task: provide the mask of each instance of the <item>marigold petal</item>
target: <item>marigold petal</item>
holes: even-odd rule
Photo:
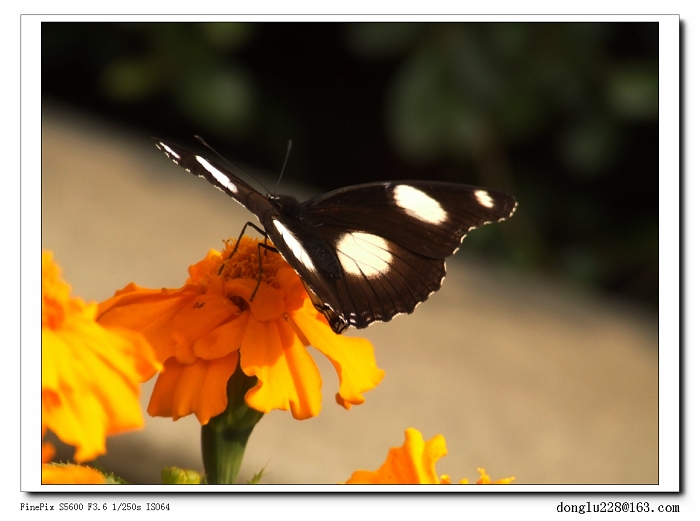
[[[196,356],[206,360],[212,360],[226,355],[236,350],[240,349],[250,314],[247,310],[237,318],[218,327],[208,334],[195,342],[193,350]]]
[[[154,388],[148,407],[148,413],[152,416],[171,417],[176,420],[192,413],[196,415],[201,424],[207,424],[212,417],[224,411],[227,405],[226,386],[238,363],[238,352],[234,351],[228,355],[214,360],[198,360],[192,364],[181,364],[174,358],[167,360]]]
[[[72,299],[62,322],[54,328],[42,327],[42,424],[51,430],[65,443],[76,446],[75,460],[80,462],[90,460],[105,452],[104,437],[110,434],[141,427],[143,423],[138,398],[139,390],[138,383],[149,379],[159,368],[150,346],[140,334],[115,328],[105,328],[94,322],[97,306],[85,304],[76,299]]]
[[[105,452],[104,438],[108,435],[142,427],[143,423],[136,392],[124,385],[124,381],[106,371],[98,370],[95,375],[97,385],[84,385],[82,390],[76,386],[61,385],[56,395],[60,396],[60,401],[57,406],[46,405],[42,409],[43,421],[63,442],[76,447],[75,460],[79,462],[91,460]],[[42,393],[43,399],[47,393]]]
[[[155,350],[157,359],[162,362],[175,354],[175,341],[172,336],[173,320],[182,310],[193,306],[196,298],[202,294],[203,290],[198,286],[188,285],[176,290],[163,289],[153,290],[142,288],[132,283],[115,293],[115,296],[99,304],[98,321],[101,325],[123,327],[142,333],[149,341]]]
[[[480,477],[476,482],[476,484],[490,484],[490,477],[486,472],[484,468],[476,468],[480,475]]]
[[[157,379],[151,395],[147,411],[150,416],[171,417],[176,421],[180,416],[173,416],[173,396],[186,366],[179,363],[173,356],[164,362],[163,367]]]
[[[66,308],[70,306],[71,299],[70,295],[71,289],[69,285],[60,278],[60,267],[53,260],[53,256],[52,252],[43,250],[42,253],[42,327],[55,328],[60,327],[65,317],[68,310]]]
[[[355,471],[346,483],[353,484],[435,484],[440,483],[435,467],[436,462],[447,453],[445,438],[441,435],[437,435],[424,443],[421,433],[415,429],[410,428],[405,431],[404,446],[391,448],[386,460],[377,471]]]
[[[42,365],[42,381],[56,381],[56,387],[52,389],[42,388],[42,423],[51,430],[65,443],[76,447],[75,461],[87,461],[105,453],[105,440],[108,418],[93,391],[95,386],[88,380],[85,386],[82,385],[83,377],[81,373],[89,369],[81,366],[71,364],[70,356],[71,350],[61,336],[42,330],[42,351],[65,352],[66,356],[60,357],[60,362],[53,366]],[[57,374],[56,378],[46,378],[45,375],[51,372]]]
[[[421,460],[421,464],[418,468],[421,482],[438,483],[438,478],[436,468],[436,462],[447,454],[446,441],[443,435],[437,435],[424,443],[420,432],[411,428],[411,437],[415,437],[414,445],[412,447],[413,453],[416,458],[420,456]],[[407,440],[409,435],[407,431]]]
[[[349,484],[382,484],[378,471],[373,471],[359,470],[353,472],[350,478],[344,483]]]
[[[290,313],[291,318],[301,332],[313,346],[325,355],[332,363],[338,375],[340,385],[336,400],[342,405],[349,409],[351,405],[362,404],[366,400],[361,394],[377,386],[384,376],[385,372],[377,368],[372,345],[367,339],[348,337],[335,334],[328,326],[322,315],[316,310],[308,299],[301,310]]]
[[[221,277],[212,277],[212,275],[216,270],[221,257],[221,252],[213,249],[210,249],[205,258],[199,261],[193,265],[189,266],[188,271],[189,276],[186,284],[205,285],[211,284],[213,278],[221,279]]]
[[[301,308],[309,297],[307,292],[300,278],[291,267],[285,267],[278,270],[276,276],[278,282],[282,293],[283,291],[285,307],[287,311],[294,311]]]
[[[284,293],[264,282],[260,282],[256,293],[252,301],[250,299],[258,284],[256,280],[252,279],[233,279],[226,282],[225,286],[227,294],[237,296],[246,300],[255,319],[262,322],[276,319],[281,317],[285,311]]]
[[[151,345],[142,334],[126,328],[112,327],[108,331],[127,341],[126,346],[130,345],[134,347],[128,351],[124,350],[124,356],[115,360],[111,360],[112,364],[123,374],[131,374],[132,380],[136,381],[140,383],[150,380],[160,369],[162,365],[157,359]]]
[[[98,471],[92,468],[80,465],[66,464],[42,464],[42,484],[106,484],[104,476]]]
[[[206,336],[226,321],[240,312],[239,308],[223,295],[211,294],[197,296],[191,306],[184,306],[173,320],[172,337],[175,341],[175,347],[174,354],[178,361],[185,364],[192,364],[197,360],[197,356],[194,352],[194,343],[201,338]]]
[[[47,463],[51,461],[55,455],[56,450],[53,444],[49,442],[43,442],[42,445],[42,463]]]
[[[484,468],[476,468],[480,475],[480,478],[476,482],[476,484],[509,484],[515,479],[515,475],[509,478],[502,478],[492,482],[490,476],[486,472]]]
[[[291,410],[295,419],[303,419],[318,415],[321,407],[321,377],[314,361],[289,325],[282,319],[274,321],[260,322],[252,318],[248,324],[241,349],[241,367],[245,374],[259,378],[257,384],[246,393],[245,399],[249,407],[265,413],[275,409]]]

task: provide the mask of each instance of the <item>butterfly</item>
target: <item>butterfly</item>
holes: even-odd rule
[[[338,189],[303,202],[286,195],[263,194],[223,167],[172,142],[153,138],[158,149],[189,173],[204,178],[246,208],[256,216],[274,247],[299,275],[316,309],[323,314],[334,332],[341,333],[349,327],[364,328],[376,321],[389,321],[396,315],[409,313],[441,287],[446,273],[445,258],[456,252],[468,232],[485,224],[505,220],[513,214],[517,205],[513,197],[500,191],[459,184],[433,181],[397,181],[368,183]]]

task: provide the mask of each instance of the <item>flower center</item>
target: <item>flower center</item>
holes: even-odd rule
[[[262,242],[248,237],[243,237],[236,249],[236,241],[228,240],[221,256],[221,263],[217,269],[224,280],[231,279],[245,278],[258,280],[258,279],[279,290],[280,286],[276,276],[279,269],[285,266],[285,262],[280,255],[258,245]],[[273,247],[269,240],[266,245]]]

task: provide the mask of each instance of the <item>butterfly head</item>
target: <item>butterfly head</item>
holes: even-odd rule
[[[280,214],[296,219],[302,219],[305,214],[304,207],[295,197],[284,195],[268,195],[267,199],[276,209]]]

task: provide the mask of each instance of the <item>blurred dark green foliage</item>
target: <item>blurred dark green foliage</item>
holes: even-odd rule
[[[513,220],[472,234],[469,244],[523,267],[537,269],[631,297],[655,309],[658,305],[658,25],[652,23],[188,23],[45,23],[42,27],[42,87],[44,95],[144,129],[144,133],[162,136],[190,146],[192,134],[201,134],[233,161],[279,171],[288,138],[295,139],[288,175],[326,189],[379,179],[435,178],[500,188],[515,195],[520,206]]]

